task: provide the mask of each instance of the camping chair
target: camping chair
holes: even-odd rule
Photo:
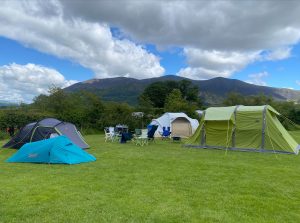
[[[135,129],[135,136],[137,137],[141,135],[142,134],[142,130],[140,129]]]
[[[140,135],[141,137],[142,131],[141,129],[135,129],[135,131],[133,135],[132,142],[135,142],[136,141],[136,137],[137,139]]]
[[[166,130],[166,127],[163,127],[163,132],[161,133],[162,139],[166,139],[170,138],[171,133],[170,128],[169,126]]]
[[[135,144],[138,145],[142,146],[147,145],[148,145],[148,130],[146,129],[142,129],[141,133],[142,131],[142,134],[140,136],[135,138]]]
[[[109,132],[110,131],[106,128],[104,128],[105,138],[105,142],[107,142],[107,140],[112,140],[111,135]]]
[[[148,141],[150,141],[150,140],[154,142],[154,135],[158,127],[157,125],[152,125],[151,130],[150,128],[150,132],[149,130],[147,134],[148,136]]]
[[[108,130],[109,128],[109,132],[111,135],[112,141],[114,141],[118,136],[119,135],[115,132],[115,128],[113,127],[109,127]]]
[[[104,129],[105,137],[105,141],[106,143],[108,139],[109,140],[113,142],[116,136],[114,130],[114,128],[112,127],[108,127],[110,128],[106,128]]]

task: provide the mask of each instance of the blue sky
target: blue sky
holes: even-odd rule
[[[31,48],[26,47],[19,43],[13,40],[8,39],[0,36],[0,48],[1,50],[0,65],[5,65],[15,63],[24,65],[30,63],[42,65],[46,67],[52,68],[58,71],[66,77],[66,79],[72,79],[82,81],[93,78],[94,74],[91,70],[83,67],[79,64],[73,62],[69,60],[59,58],[55,56],[43,53]]]
[[[300,44],[296,44],[293,49],[290,57],[286,59],[278,61],[269,61],[257,62],[248,66],[244,69],[238,72],[231,77],[243,80],[249,80],[249,75],[265,72],[269,74],[262,79],[267,85],[272,87],[287,88],[293,88],[300,91],[300,85],[295,82],[300,79]]]
[[[1,50],[0,65],[5,65],[13,63],[22,64],[32,63],[55,69],[65,76],[66,79],[71,79],[81,81],[83,81],[94,78],[94,72],[90,69],[84,67],[77,63],[67,59],[63,59],[55,56],[40,52],[34,49],[26,47],[16,41],[1,37],[0,38],[0,48]],[[252,74],[257,74],[265,72],[268,75],[261,79],[267,85],[273,87],[280,87],[299,89],[300,91],[300,86],[295,82],[300,79],[300,44],[296,44],[293,49],[291,57],[278,61],[268,61],[256,62],[249,65],[240,71],[233,74],[230,78],[246,81],[252,79],[248,76]],[[186,59],[184,56],[181,48],[175,48],[163,50],[157,50],[154,45],[149,44],[144,46],[148,51],[160,57],[160,63],[165,69],[165,75],[171,74],[175,74],[182,68],[187,67]]]
[[[94,1],[90,2],[61,0],[44,1],[3,1],[0,11],[0,100],[31,102],[35,96],[47,92],[50,86],[66,87],[77,82],[95,78],[130,77],[140,79],[156,77],[171,74],[197,80],[202,80],[217,77],[233,78],[259,85],[290,88],[300,90],[300,19],[299,21],[300,5],[297,1],[291,0],[288,4],[283,1],[271,1],[255,2],[246,0],[237,2],[233,0],[223,1],[135,1],[127,0],[115,2]],[[259,11],[249,10],[249,6],[258,7]]]

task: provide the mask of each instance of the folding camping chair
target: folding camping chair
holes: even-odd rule
[[[163,132],[161,133],[162,139],[169,139],[171,134],[170,127],[167,127],[167,130],[166,127],[163,127]]]
[[[109,127],[104,129],[105,137],[105,141],[106,143],[108,139],[110,141],[112,142],[114,141],[117,135],[115,134],[114,127]]]
[[[142,131],[142,129],[135,129],[135,133],[133,135],[132,142],[136,143],[135,142],[136,140],[140,135],[141,137]]]
[[[114,127],[110,127],[108,128],[109,130],[110,135],[111,133],[112,141],[116,141],[114,140],[117,139],[118,135],[116,132]]]
[[[142,129],[141,134],[141,135],[135,138],[135,144],[138,145],[142,146],[147,145],[148,145],[148,130],[146,129]]]
[[[151,129],[149,130],[147,136],[148,134],[148,141],[150,141],[150,140],[154,142],[154,135],[158,127],[157,125],[152,125]]]

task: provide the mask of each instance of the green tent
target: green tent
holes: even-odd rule
[[[195,133],[187,142],[187,146],[201,148],[212,148],[249,151],[291,153],[298,154],[300,147],[298,144],[281,124],[277,117],[280,115],[275,109],[268,105],[263,106],[243,106],[221,107],[211,107],[206,110],[203,115],[199,126]]]

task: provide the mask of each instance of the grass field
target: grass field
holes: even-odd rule
[[[96,162],[76,165],[16,164],[3,162],[17,150],[6,149],[0,150],[0,222],[122,222],[252,222],[300,222],[300,156],[290,155],[280,155],[243,152],[228,152],[216,150],[202,150],[181,148],[181,144],[158,140],[155,144],[143,147],[138,147],[133,144],[105,143],[103,136],[91,135],[85,137],[92,147],[88,152],[98,157]],[[300,143],[300,131],[292,133]]]

